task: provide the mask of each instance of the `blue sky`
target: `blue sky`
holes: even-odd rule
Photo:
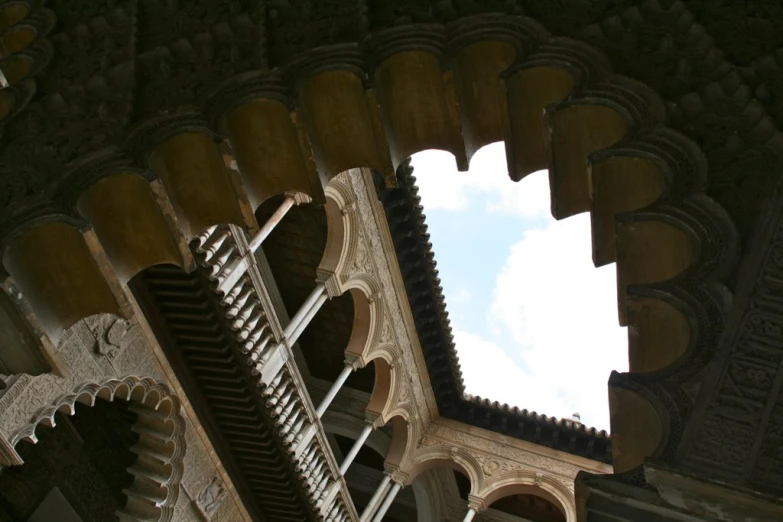
[[[557,222],[549,214],[549,193],[547,172],[538,172],[515,184],[508,178],[502,142],[485,147],[474,156],[469,173],[457,172],[452,154],[440,151],[426,151],[413,156],[413,163],[444,291],[467,392],[557,417],[567,417],[579,411],[585,424],[609,430],[607,383],[610,370],[627,371],[627,333],[617,322],[615,267],[611,265],[597,269],[592,265],[588,213]]]

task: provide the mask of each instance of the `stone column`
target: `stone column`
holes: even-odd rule
[[[353,367],[347,364],[316,410],[316,414],[318,418],[321,418],[347,379],[353,371]]]
[[[284,331],[284,337],[289,340],[302,324],[306,325],[305,318],[315,306],[318,301],[323,297],[326,296],[326,289],[324,285],[319,283],[314,289],[300,308],[296,313],[287,326]],[[323,304],[322,300],[320,304],[316,309],[321,307],[319,306]],[[314,312],[310,318],[315,315]],[[289,344],[293,344],[292,340]]]
[[[346,456],[340,467],[340,474],[344,476],[351,464],[373,430],[373,424],[367,424],[360,435],[357,439],[349,452]]]
[[[390,474],[386,473],[385,472],[384,477],[360,517],[360,522],[368,522],[370,518],[374,513],[379,503],[386,493],[389,487],[392,478]]]
[[[398,483],[394,483],[384,501],[380,507],[377,513],[373,519],[373,522],[382,522],[383,518],[393,502],[396,496],[402,487],[402,484]]]

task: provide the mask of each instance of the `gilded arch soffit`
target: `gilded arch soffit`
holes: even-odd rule
[[[59,97],[69,102],[54,106],[54,116],[42,101],[29,102],[25,111],[7,122],[5,136],[15,136],[5,145],[1,170],[9,176],[9,203],[52,187],[31,217],[44,220],[71,214],[53,196],[59,172],[99,148],[114,147],[116,167],[137,166],[118,137],[136,116],[198,105],[218,88],[210,82],[255,69],[288,64],[307,49],[362,40],[371,33],[384,33],[372,45],[381,48],[399,36],[405,45],[422,44],[418,39],[429,29],[433,35],[423,46],[442,54],[450,30],[444,22],[492,10],[494,5],[447,9],[442,12],[429,6],[414,12],[407,3],[391,14],[370,1],[365,11],[339,1],[300,14],[288,4],[269,11],[261,3],[248,13],[221,13],[221,29],[243,27],[235,18],[249,13],[255,24],[227,44],[215,38],[215,61],[194,51],[196,59],[179,61],[176,45],[189,34],[208,35],[213,20],[204,20],[200,8],[178,10],[146,3],[143,19],[154,20],[137,47],[132,33],[134,13],[120,8],[108,13],[104,7],[69,6],[68,12],[57,12],[63,29],[59,40],[82,38],[83,19],[103,20],[118,31],[107,31],[113,53],[93,53],[89,44],[101,40],[106,24],[86,24],[97,29],[86,37],[88,45],[61,46],[71,50],[51,65],[46,101]],[[780,134],[763,109],[755,103],[744,80],[716,48],[688,6],[698,3],[673,2],[668,10],[654,2],[639,7],[632,3],[623,4],[615,11],[591,10],[577,1],[575,9],[581,16],[557,18],[558,8],[530,5],[529,11],[515,7],[506,15],[532,15],[556,35],[578,36],[606,50],[615,72],[625,73],[632,63],[647,64],[661,51],[672,57],[674,76],[687,86],[675,90],[665,85],[672,74],[640,78],[664,95],[664,103],[656,103],[577,53],[566,58],[580,76],[581,90],[566,103],[580,105],[598,100],[613,106],[639,129],[614,152],[651,155],[660,158],[680,156],[685,145],[665,140],[671,136],[658,125],[663,118],[704,146],[710,174],[709,186],[745,232],[753,223],[761,201],[777,181],[770,166],[778,156]],[[677,205],[660,205],[636,216],[678,222],[689,235],[703,239],[700,251],[710,254],[672,289],[651,285],[635,290],[645,297],[665,296],[681,307],[692,308],[693,323],[699,327],[702,341],[718,337],[722,329],[721,315],[730,304],[730,296],[722,284],[733,269],[733,230],[731,221],[703,194],[698,180],[686,177],[682,192],[673,191]],[[636,375],[613,376],[613,385],[639,391],[667,415],[672,442],[682,430],[691,398],[676,388],[681,382],[659,383]],[[525,34],[520,46],[530,52],[553,53],[562,60],[564,50],[537,25],[515,17],[477,17],[476,31],[468,36],[507,37],[509,26]],[[119,78],[99,77],[120,89],[70,90],[74,85],[95,86],[91,71],[104,69],[104,59]],[[286,98],[278,89],[284,82],[312,72],[313,63],[287,68],[283,78],[272,72],[276,96]],[[633,46],[617,45],[617,40],[641,23],[653,31]],[[350,68],[363,71],[362,54],[354,43],[336,50],[340,58],[349,57]],[[390,27],[401,21],[416,25],[408,36]],[[728,109],[734,120],[724,125],[720,114]],[[695,368],[713,355],[704,351],[702,360],[690,361]],[[43,26],[35,34],[56,41]],[[660,449],[661,455],[671,456],[673,445]],[[748,150],[737,162],[734,149]],[[688,172],[693,166],[672,161]],[[89,65],[78,69],[69,66],[83,62]],[[220,100],[210,100],[208,113]],[[137,82],[128,81],[138,69]],[[618,49],[632,48],[618,57]],[[749,180],[748,172],[761,173]],[[33,15],[22,24],[33,24]]]

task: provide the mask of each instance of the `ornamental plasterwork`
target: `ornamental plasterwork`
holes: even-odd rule
[[[224,485],[218,476],[214,476],[200,491],[196,499],[196,504],[203,515],[207,520],[211,521],[221,506],[227,492]]]
[[[344,206],[344,219],[348,219],[355,228],[356,245],[345,275],[346,281],[365,273],[379,283],[383,314],[379,346],[392,346],[393,354],[399,358],[397,372],[401,377],[396,382],[399,388],[394,406],[410,405],[414,412],[412,416],[420,419],[420,428],[428,424],[437,411],[420,349],[413,349],[418,340],[410,332],[416,332],[412,317],[405,301],[400,301],[406,295],[398,269],[393,275],[391,267],[396,267],[395,251],[390,239],[382,209],[373,209],[373,202],[378,204],[376,195],[363,170],[354,169],[335,178],[331,183],[342,186],[340,192],[344,195],[348,194],[356,201],[348,201]],[[412,378],[412,368],[420,378]],[[358,214],[358,219],[352,219],[354,213]],[[400,372],[400,367],[406,369]]]
[[[512,469],[520,469],[544,472],[548,475],[555,475],[572,481],[579,471],[585,470],[597,473],[611,473],[611,466],[543,447],[477,428],[466,426],[454,421],[440,419],[430,425],[424,438],[423,444],[457,444],[471,452],[480,461],[485,462],[496,461]],[[490,465],[494,475],[502,473],[505,468],[496,469]]]
[[[511,476],[525,477],[524,481],[558,492],[559,497],[573,505],[573,480],[579,471],[584,470],[600,473],[612,472],[607,465],[483,430],[468,427],[456,422],[438,418],[435,404],[422,354],[410,310],[404,298],[406,294],[398,270],[393,270],[397,262],[383,211],[377,199],[369,173],[358,168],[336,177],[331,183],[340,184],[340,195],[355,199],[355,206],[350,209],[354,200],[350,200],[343,215],[350,223],[349,227],[354,235],[355,247],[348,262],[344,282],[361,275],[368,276],[377,282],[380,289],[383,314],[379,346],[385,346],[400,359],[391,364],[402,366],[405,370],[397,374],[395,397],[391,409],[406,405],[420,416],[417,440],[409,447],[401,469],[418,462],[417,454],[424,448],[443,450],[443,458],[462,461],[476,468],[470,473],[480,481],[474,489],[482,496],[507,483]]]
[[[65,368],[64,377],[48,373],[37,376],[23,374],[17,377],[0,396],[0,440],[9,441],[17,434],[31,427],[36,419],[62,397],[93,383],[102,383],[112,379],[135,378],[130,376],[140,376],[166,385],[184,403],[180,413],[184,420],[184,446],[186,450],[182,459],[183,475],[180,482],[187,491],[200,492],[216,474],[225,482],[228,478],[219,462],[214,457],[215,453],[190,407],[180,385],[173,378],[172,369],[165,370],[159,362],[159,358],[144,332],[145,328],[134,316],[128,324],[109,333],[119,318],[107,315],[106,317],[97,316],[78,322],[65,333],[57,349]],[[251,520],[231,487],[230,496],[222,504],[219,519],[235,521]],[[172,521],[194,521],[192,508],[188,507],[186,495],[180,495],[174,508]],[[9,444],[1,444],[0,449],[0,465],[17,464]],[[95,352],[101,339],[109,339],[113,346],[114,358]],[[101,329],[104,324],[109,330]]]

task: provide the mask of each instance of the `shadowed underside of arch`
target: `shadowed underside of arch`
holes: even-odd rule
[[[128,411],[134,417],[130,429],[136,439],[128,449],[135,458],[127,470],[133,479],[122,491],[127,501],[116,512],[124,520],[146,521],[151,520],[165,522],[172,519],[179,492],[179,483],[183,473],[182,461],[185,451],[184,422],[179,413],[179,400],[169,392],[167,388],[150,379],[128,377],[121,380],[114,379],[101,383],[90,383],[81,386],[72,393],[65,395],[38,413],[33,421],[18,431],[10,441],[14,445],[24,442],[37,443],[40,426],[54,427],[59,413],[73,416],[78,413],[77,404],[94,407],[97,400],[129,402]],[[107,418],[102,422],[112,422]]]
[[[124,284],[156,264],[192,268],[189,240],[219,222],[256,230],[254,210],[270,197],[298,192],[323,205],[327,180],[351,168],[371,168],[382,182],[379,189],[441,414],[565,451],[608,461],[608,437],[545,418],[464,398],[421,211],[404,161],[413,153],[434,147],[452,152],[462,170],[479,147],[504,140],[512,180],[544,167],[549,169],[553,214],[558,218],[591,212],[595,264],[617,263],[619,320],[636,333],[629,341],[631,372],[611,376],[614,469],[639,475],[645,457],[683,464],[697,432],[703,440],[719,439],[720,414],[690,431],[688,423],[707,414],[708,394],[730,388],[737,372],[723,371],[718,348],[735,289],[754,285],[735,276],[739,249],[759,248],[749,263],[760,266],[768,245],[751,246],[757,227],[767,219],[768,199],[777,185],[783,139],[777,129],[780,110],[771,99],[780,66],[767,45],[739,67],[725,60],[715,41],[731,44],[732,37],[712,37],[705,27],[722,28],[694,1],[576,3],[565,15],[558,2],[335,2],[288,2],[176,4],[162,2],[74,4],[33,2],[6,22],[0,67],[10,84],[0,93],[0,235],[4,266],[53,344],[75,320],[97,313],[129,313]],[[760,402],[751,406],[756,425],[735,419],[737,433],[744,433],[741,456],[720,472],[739,485],[748,484],[748,466],[771,480],[753,479],[754,488],[783,493],[783,483],[758,463],[760,453],[774,460],[767,428],[777,393],[762,386]],[[757,357],[768,369],[766,382],[778,382],[776,362]],[[721,7],[746,21],[750,10]],[[736,41],[758,38],[745,25]],[[773,292],[766,302],[778,308],[780,298]]]

